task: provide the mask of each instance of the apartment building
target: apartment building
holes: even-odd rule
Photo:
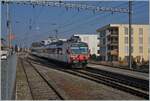
[[[129,52],[129,29],[128,24],[110,24],[98,29],[97,28],[97,33],[98,33],[100,41],[100,53],[102,60],[107,61],[114,61],[123,60],[127,61],[128,60]],[[141,61],[142,59],[147,60],[148,60],[148,56],[149,56],[148,52],[149,34],[149,25],[132,24],[131,37],[131,49],[133,58],[137,60],[137,61]]]
[[[99,53],[98,52],[99,48],[98,43],[99,45],[98,35],[96,34],[75,34],[72,36],[78,36],[81,40],[83,42],[87,43],[89,47],[91,55],[92,54],[96,54],[98,57]]]

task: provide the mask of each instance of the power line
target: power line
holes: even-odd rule
[[[106,12],[116,12],[123,13],[127,13],[130,11],[126,8],[116,8],[106,7],[102,7],[90,5],[91,6],[84,4],[77,4],[61,2],[55,1],[56,2],[52,1],[23,1],[19,2],[21,1],[16,1],[17,4],[23,4],[27,5],[25,4],[30,5],[42,5],[56,7],[65,7],[66,9],[73,8],[80,10],[82,9],[85,10],[89,10],[97,12],[105,11]],[[8,1],[3,2],[6,3],[12,3],[14,2]]]
[[[107,12],[115,12],[124,13],[128,13],[128,9],[120,8],[112,8],[106,7],[108,8],[104,7],[90,6],[89,5],[81,4],[77,4],[65,3],[51,2],[38,2],[40,1],[37,2],[33,1],[35,2],[31,1],[33,2],[15,2],[19,4],[25,3],[23,4],[27,5],[25,4],[34,5],[43,5],[55,7],[61,7],[62,6],[68,9],[69,8],[73,8],[73,7],[79,10],[83,10],[81,9],[86,10],[90,10],[96,12],[102,12],[100,11]],[[88,21],[92,19],[94,19],[90,17]],[[71,23],[69,26],[74,24],[75,23]],[[81,25],[80,22],[79,24]],[[82,24],[84,24],[83,22]],[[96,16],[97,18],[97,15]]]
[[[127,11],[129,11],[127,9],[123,9],[111,8],[100,7],[94,6],[83,5],[79,4],[64,3],[60,2],[62,3],[56,2],[41,2],[37,1],[39,2],[33,1],[29,2],[22,2],[24,3],[20,2],[15,2],[18,4],[29,4],[34,6],[37,5],[45,5],[43,4],[50,6],[50,5],[53,6],[58,6],[59,7],[64,6],[68,8],[72,8],[75,7],[73,8],[84,9],[93,10],[98,12],[99,11],[104,11],[108,12],[106,11],[116,12],[120,12],[125,13],[124,10]],[[68,24],[66,25],[70,25],[72,24]]]
[[[113,7],[119,7],[127,4],[127,3],[122,3],[116,6],[113,6]],[[110,16],[104,15],[105,13],[101,14],[104,15],[104,16],[100,17],[102,19],[102,18],[106,18]],[[95,18],[95,20],[97,20],[98,18]],[[111,15],[113,15],[113,13]],[[97,24],[97,21],[96,21]],[[94,25],[92,24],[92,25]],[[106,17],[105,16],[106,16]]]
[[[64,6],[66,8],[77,8],[79,10],[80,9],[91,10],[95,12],[105,11],[106,12],[114,12],[127,13],[128,11],[128,9],[119,8],[121,9],[115,8],[110,8],[106,7],[108,8],[105,7],[91,6],[80,4],[65,3],[60,2],[62,3],[56,2],[41,2],[37,1],[39,2],[33,1],[31,2],[25,2],[22,4],[29,4],[34,6],[35,5],[42,5],[40,4],[44,5],[43,4],[50,6],[54,6],[59,7]],[[21,2],[17,2],[18,4]],[[72,24],[68,24],[66,25],[70,25]]]
[[[80,24],[80,25],[72,28],[68,30],[63,31],[60,33],[69,32],[73,30],[73,29],[82,25],[86,23],[77,23],[79,24]],[[75,23],[71,23],[66,26],[69,26],[73,24]],[[91,19],[91,17],[88,18]],[[122,5],[117,5],[120,6]],[[88,20],[87,18],[86,21]],[[85,22],[87,23],[89,22]],[[95,16],[94,15],[94,17],[95,17]],[[79,22],[79,21],[78,20],[78,22]]]
[[[89,19],[86,19],[86,22],[83,23],[78,23],[76,26],[79,25],[78,27],[86,23],[87,24],[87,23],[92,21],[98,19],[99,16],[101,16],[101,15],[98,15],[98,16],[97,15],[93,17],[96,17],[96,18],[92,18],[90,17]],[[114,7],[119,7],[127,3],[122,3]],[[68,25],[71,25],[75,23],[72,23]],[[105,18],[105,16],[102,17]],[[63,32],[66,32],[66,31],[63,31]],[[106,16],[107,18],[108,16]],[[72,29],[74,29],[72,28]],[[103,13],[104,14],[104,13]],[[79,22],[79,21],[78,21]],[[80,24],[80,25],[79,24]],[[76,28],[76,27],[75,27]],[[67,30],[68,31],[68,30]],[[70,30],[69,30],[70,31]]]
[[[117,6],[113,6],[116,7],[120,7],[120,6],[125,4],[126,3],[122,3]],[[70,25],[74,24],[74,22],[67,24],[67,26]],[[80,20],[79,21],[85,20],[84,19],[86,18]],[[64,26],[66,26],[65,24]],[[94,15],[95,17],[95,14]],[[91,16],[90,15],[90,17],[91,17]],[[89,18],[89,17],[88,16],[88,18]],[[88,19],[86,19],[86,20],[87,20]]]
[[[59,26],[59,28],[63,28],[65,27],[72,24],[71,24],[77,20],[75,18],[79,16],[79,12],[78,12],[72,15],[71,17],[67,19],[67,21],[64,22],[67,22],[67,23],[65,23],[62,25]],[[72,19],[75,19],[75,20],[72,20]],[[69,23],[68,23],[69,22]]]

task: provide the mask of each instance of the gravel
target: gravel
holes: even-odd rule
[[[35,67],[42,73],[48,77],[49,81],[53,82],[53,84],[63,91],[68,96],[68,100],[136,100],[143,99],[134,95],[132,95],[126,92],[118,90],[108,86],[91,81],[83,78],[79,77],[66,73],[65,73],[61,71],[50,68],[45,67],[40,65],[34,64]]]

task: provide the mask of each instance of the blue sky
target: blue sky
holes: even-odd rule
[[[55,35],[55,31],[57,28],[58,32],[58,37],[63,38],[69,38],[72,34],[79,33],[83,34],[85,33],[90,34],[94,34],[96,33],[96,29],[106,25],[110,23],[128,23],[128,14],[120,13],[115,13],[105,12],[93,13],[92,11],[82,10],[78,11],[77,9],[69,9],[67,10],[63,7],[38,6],[32,7],[34,6],[28,5],[22,5],[14,3],[10,5],[10,14],[12,25],[12,33],[15,34],[16,38],[17,39],[13,40],[13,44],[16,44],[24,46],[29,46],[32,42],[41,40],[45,39],[49,36]],[[149,22],[149,2],[147,1],[133,1],[133,10],[132,23],[141,24],[148,24]],[[81,1],[75,1],[70,3],[75,3],[93,5],[106,7],[110,7],[127,8],[128,6],[128,2],[126,1]],[[2,32],[2,37],[6,39],[7,32],[6,31],[6,5],[2,5],[1,12],[1,18],[2,24],[1,28]],[[31,25],[31,31],[29,27],[30,27]]]

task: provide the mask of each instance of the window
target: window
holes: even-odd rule
[[[131,29],[131,34],[132,36],[134,31],[132,27]]]
[[[126,27],[124,28],[125,34],[126,35],[128,35],[128,28]]]
[[[143,37],[139,37],[139,44],[143,44]]]
[[[71,53],[74,54],[87,54],[88,52],[88,48],[85,46],[72,46],[71,49]]]
[[[143,53],[143,46],[139,46],[139,53]]]
[[[99,44],[98,42],[97,47],[100,47],[100,43]]]
[[[97,54],[100,54],[100,50],[97,50]]]
[[[129,41],[128,37],[125,37],[125,44],[128,44],[129,42]],[[133,44],[133,37],[131,37],[131,44]]]
[[[103,38],[103,44],[105,44],[105,38]]]
[[[100,33],[100,37],[104,37],[106,33],[104,32],[106,31],[101,31]]]
[[[107,51],[106,50],[106,48],[104,47],[100,47],[100,51],[103,52]]]
[[[109,34],[111,32],[108,30],[106,30],[106,34]]]
[[[149,34],[148,40],[148,44],[150,44],[150,36]],[[149,47],[150,47],[150,46],[149,45]]]
[[[57,54],[62,54],[62,48],[58,48],[57,50]]]
[[[133,53],[134,49],[132,45],[131,48],[131,53]]]
[[[142,37],[143,33],[143,28],[139,28],[139,35],[141,35]]]
[[[131,37],[131,44],[133,44],[133,37]]]
[[[124,28],[125,32],[125,35],[128,35],[129,31],[130,30],[126,27]],[[133,28],[131,28],[131,35],[133,35]]]
[[[129,47],[127,46],[125,46],[125,50],[124,50],[127,55],[129,52]]]
[[[128,44],[128,37],[125,37],[125,44]]]
[[[125,46],[125,51],[124,49],[125,53],[129,53],[129,46]],[[131,48],[131,53],[133,53],[134,49],[132,45]]]

